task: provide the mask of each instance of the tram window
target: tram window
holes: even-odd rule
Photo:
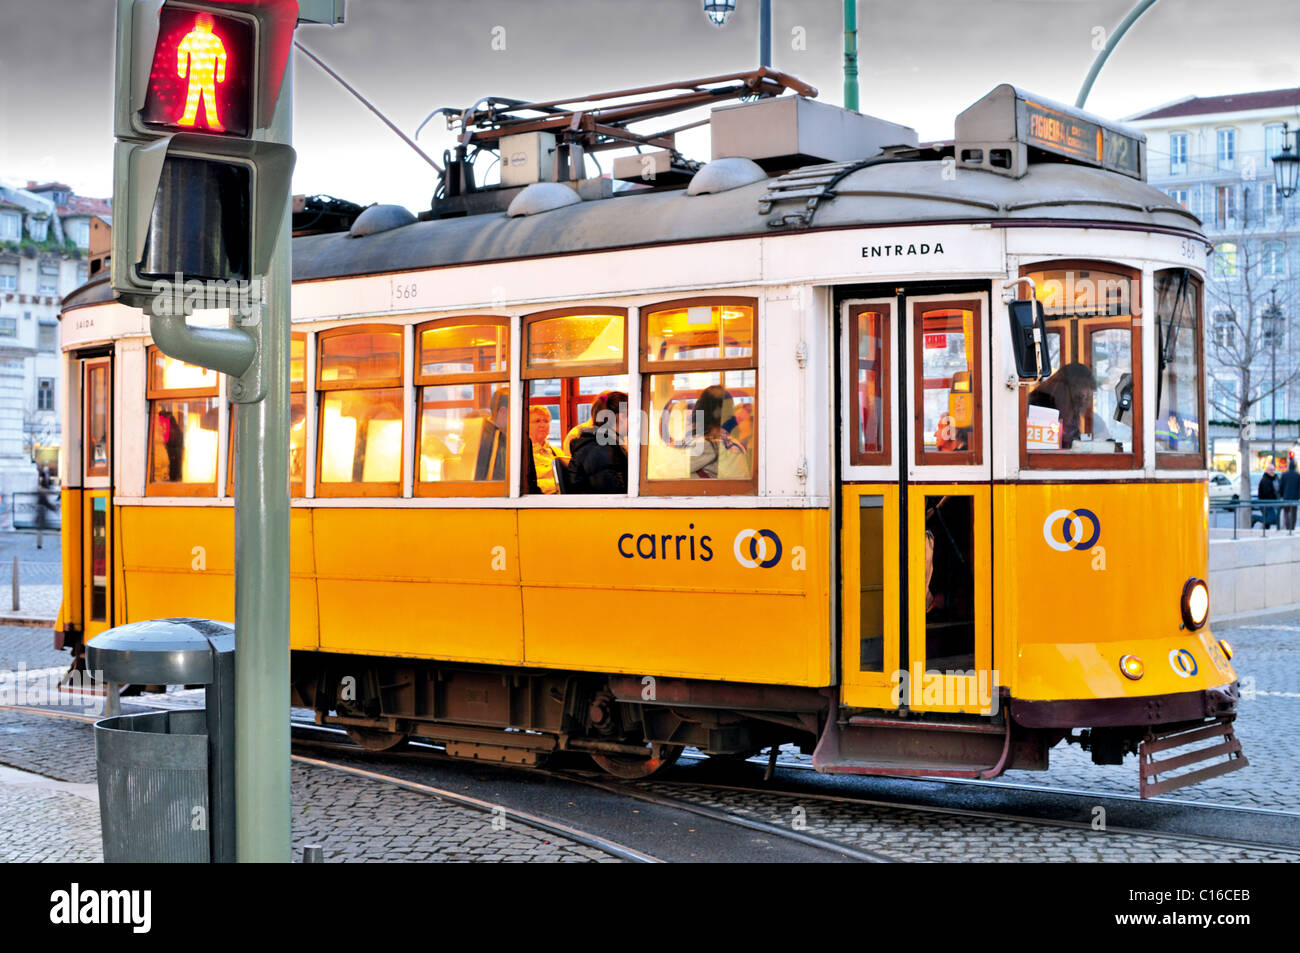
[[[294,333],[291,338],[290,363],[290,424],[289,469],[291,497],[304,497],[306,473],[306,401],[305,386],[307,337],[305,333]],[[241,405],[231,403],[230,407],[229,452],[227,471],[227,495],[233,496],[237,471],[236,459],[237,447],[237,416]]]
[[[109,361],[86,363],[87,423],[85,473],[88,477],[109,476],[109,430],[110,422]]]
[[[884,497],[877,495],[864,495],[859,498],[860,587],[859,660],[860,670],[866,672],[883,672],[885,597],[884,576]]]
[[[851,462],[855,465],[889,464],[888,423],[890,409],[888,372],[889,327],[892,311],[888,305],[856,308],[850,315],[850,351],[854,356],[853,385],[855,389],[851,402],[854,436],[851,452]]]
[[[403,329],[391,326],[374,326],[323,331],[318,337],[317,387],[319,394],[317,493],[321,496],[398,496],[401,492],[402,460],[403,390],[401,384]]]
[[[216,372],[185,363],[165,355],[157,347],[150,347],[147,396],[150,415],[147,493],[151,495],[215,495],[217,459],[219,409]]]
[[[626,428],[622,431],[619,445],[599,454],[582,451],[575,465],[572,450],[583,432],[619,419],[602,417],[606,397],[627,392],[626,312],[621,309],[594,308],[549,312],[525,317],[525,366],[523,372],[527,388],[526,418],[528,427],[523,444],[527,476],[523,492],[619,492],[613,487],[626,487]],[[564,473],[570,478],[560,486]]]
[[[1201,285],[1191,273],[1183,269],[1171,269],[1156,273],[1156,341],[1159,376],[1157,380],[1157,408],[1155,422],[1156,458],[1159,466],[1199,468],[1203,466],[1201,411],[1202,350]]]
[[[927,670],[952,671],[968,671],[974,668],[975,637],[974,588],[974,498],[970,496],[947,495],[937,496],[927,495],[925,522],[925,654]]]
[[[933,465],[976,464],[982,461],[981,379],[979,302],[961,301],[938,305],[916,304],[915,309],[915,369],[919,406],[917,442],[919,463]]]
[[[1033,467],[1127,467],[1137,465],[1140,439],[1141,384],[1140,335],[1132,320],[1132,304],[1141,299],[1137,273],[1111,266],[1101,268],[1086,262],[1064,262],[1021,272],[1032,278],[1046,314],[1050,346],[1056,338],[1055,372],[1028,392],[1022,407],[1022,464]]]
[[[666,303],[644,311],[641,363],[644,383],[643,407],[647,424],[643,473],[646,494],[751,494],[755,490],[757,439],[757,390],[755,301],[749,298],[708,298]]]
[[[509,320],[498,316],[442,319],[417,327],[417,367],[418,405],[416,495],[506,495],[508,491],[509,419]]]

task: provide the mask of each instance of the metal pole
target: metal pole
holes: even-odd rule
[[[845,108],[857,111],[859,107],[857,40],[857,0],[844,0],[844,102]]]
[[[235,491],[235,752],[236,856],[240,862],[289,862],[291,858],[290,823],[289,584],[289,390],[291,214],[286,206],[265,280],[266,302],[262,310],[262,358],[267,392],[263,401],[241,404],[237,414],[237,477]],[[287,144],[292,140],[292,57],[287,64],[268,139]]]
[[[16,612],[20,609],[19,578],[19,561],[17,556],[14,555],[12,565],[12,611]]]
[[[1075,107],[1082,109],[1089,95],[1094,82],[1108,58],[1130,27],[1154,4],[1157,0],[1141,0],[1110,36],[1103,48],[1095,59],[1076,98]]]
[[[1271,427],[1271,438],[1270,457],[1272,462],[1276,463],[1276,428],[1277,412],[1276,408],[1277,398],[1276,363],[1278,320],[1279,314],[1276,302],[1276,286],[1271,291],[1271,303],[1269,311],[1270,329],[1270,353],[1272,394]]]
[[[761,0],[760,21],[760,66],[770,68],[772,64],[772,0]]]

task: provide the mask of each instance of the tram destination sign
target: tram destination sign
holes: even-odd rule
[[[955,122],[955,139],[959,164],[1018,178],[1026,173],[1033,158],[1030,150],[1036,150],[1145,181],[1146,175],[1146,135],[1069,106],[1051,101],[1003,83],[961,113]]]

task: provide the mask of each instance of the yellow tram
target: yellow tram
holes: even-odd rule
[[[1201,285],[1206,246],[1197,219],[1146,181],[1143,136],[1003,85],[958,116],[954,142],[920,146],[912,129],[820,104],[796,80],[762,71],[671,87],[684,102],[747,95],[712,112],[713,161],[697,168],[670,150],[615,161],[614,177],[584,178],[584,152],[636,143],[629,121],[668,111],[646,90],[630,111],[489,101],[454,118],[464,133],[428,214],[372,206],[344,230],[299,234],[293,248],[291,640],[295,699],[372,749],[432,738],[455,756],[534,764],[561,750],[585,751],[618,776],[647,776],[690,744],[714,756],[744,756],[786,742],[802,745],[820,771],[990,778],[1010,768],[1045,768],[1053,745],[1080,742],[1103,764],[1140,752],[1144,796],[1245,765],[1231,728],[1238,693],[1228,650],[1207,627],[1207,502]],[[101,279],[65,300],[64,599],[56,641],[75,653],[106,627],[156,617],[233,615],[232,415],[219,374],[176,362],[151,345],[147,316],[117,303]],[[1044,308],[1036,346],[1018,337],[1010,302],[1031,292]],[[501,184],[476,184],[472,158],[484,149],[502,159]],[[1159,766],[1155,752],[1208,738],[1219,743]],[[1048,360],[1023,377],[1024,345]],[[224,324],[225,314],[198,312],[192,321]]]

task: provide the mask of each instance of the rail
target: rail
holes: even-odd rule
[[[1217,512],[1231,514],[1230,522],[1234,540],[1239,538],[1239,529],[1249,529],[1252,533],[1257,525],[1261,525],[1260,537],[1266,538],[1270,529],[1274,529],[1276,534],[1294,535],[1297,518],[1297,508],[1300,504],[1300,500],[1263,499],[1254,496],[1248,500],[1216,501],[1210,499],[1210,529],[1222,529],[1227,527],[1216,524],[1214,518]],[[1243,527],[1236,513],[1248,507],[1250,512],[1249,527]]]

